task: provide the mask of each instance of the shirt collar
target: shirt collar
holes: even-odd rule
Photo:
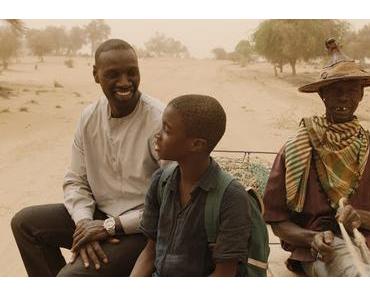
[[[109,102],[107,98],[104,98],[106,102],[106,107],[107,116],[108,120],[115,121],[126,121],[131,118],[136,114],[142,103],[142,95],[141,93],[138,101],[134,109],[131,113],[126,116],[119,118],[113,118],[111,114],[111,108]]]
[[[210,163],[207,169],[200,179],[199,181],[194,188],[193,192],[200,188],[208,192],[209,191],[217,186],[217,173],[221,170],[219,166],[215,160],[211,157],[210,158]],[[172,176],[171,176],[169,181],[170,183],[170,188],[172,191],[176,191],[178,186],[179,180],[179,175],[180,171],[179,169],[179,165],[177,165]]]

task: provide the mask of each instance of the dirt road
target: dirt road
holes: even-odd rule
[[[34,69],[36,58],[28,57],[11,66],[11,70],[0,74],[0,86],[14,89],[8,98],[0,97],[0,255],[0,276],[25,276],[25,271],[10,230],[10,218],[20,209],[25,206],[62,201],[62,181],[65,170],[69,162],[70,149],[74,131],[80,111],[89,103],[96,100],[101,94],[99,86],[94,83],[92,75],[92,61],[88,58],[75,58],[75,68],[66,68],[61,57],[46,57],[44,63],[38,65],[38,70]],[[277,151],[289,135],[292,135],[301,117],[324,112],[319,97],[314,95],[301,94],[283,78],[274,78],[271,66],[263,63],[248,65],[245,69],[226,61],[200,60],[149,59],[140,61],[141,71],[141,91],[167,102],[175,96],[187,93],[201,93],[213,96],[220,100],[226,110],[228,117],[227,131],[218,148],[223,149],[239,149]],[[272,265],[275,269],[274,274],[285,274],[284,268],[279,268],[287,255],[276,244],[273,248]],[[370,109],[362,104],[359,112],[360,118],[364,119],[369,115]],[[54,82],[61,84],[64,88],[54,88]],[[363,123],[368,127],[368,122]]]

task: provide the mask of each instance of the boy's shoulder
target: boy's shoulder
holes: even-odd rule
[[[222,168],[220,166],[216,161],[214,161],[217,165],[217,169],[219,172],[219,174],[228,176],[229,179],[231,179],[231,181],[227,187],[226,188],[224,194],[224,196],[236,195],[241,196],[248,197],[249,194],[248,193],[244,186],[240,183],[236,177],[232,175]]]
[[[243,209],[248,208],[248,200],[250,199],[250,195],[243,185],[233,176],[221,168],[219,168],[220,172],[220,173],[225,174],[230,176],[228,177],[233,179],[231,181],[228,185],[225,190],[223,194],[221,206],[220,211],[221,213],[226,209],[232,205],[234,206],[232,207],[238,208],[239,207]]]
[[[223,204],[227,203],[228,204],[232,203],[233,204],[237,204],[241,206],[241,207],[245,207],[246,203],[250,197],[250,195],[243,185],[236,179],[233,179],[225,190],[223,198]]]

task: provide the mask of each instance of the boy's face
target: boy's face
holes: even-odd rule
[[[101,53],[98,58],[96,65],[94,65],[93,73],[96,83],[100,84],[103,91],[109,102],[117,106],[125,106],[132,100],[136,99],[136,97],[140,81],[140,76],[137,57],[132,49],[123,50],[119,49],[120,50],[111,50]]]
[[[181,114],[175,109],[170,105],[166,107],[162,116],[162,128],[160,132],[156,134],[156,138],[155,149],[158,154],[160,159],[165,160],[169,160],[178,161],[182,159],[187,156],[192,149],[193,143],[193,138],[187,136],[185,126]]]

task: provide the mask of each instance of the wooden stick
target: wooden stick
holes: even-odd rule
[[[353,258],[355,267],[356,267],[361,277],[362,276],[368,276],[364,267],[364,264],[355,249],[351,239],[348,234],[343,224],[339,222],[339,226],[344,240],[346,244],[347,248],[349,252]]]
[[[353,231],[355,242],[356,244],[359,248],[364,261],[366,264],[370,264],[370,253],[368,248],[366,242],[365,238],[357,228],[354,228]]]
[[[358,271],[361,277],[362,276],[369,276],[366,272],[365,266],[363,262],[355,248],[350,237],[347,232],[343,224],[344,223],[338,222],[341,232],[347,248],[352,257],[354,261],[354,264]],[[341,198],[339,202],[339,207],[342,208],[344,207],[344,201],[346,200],[345,198]],[[359,231],[355,227],[356,232],[362,236]],[[360,245],[360,240],[359,243]],[[362,255],[362,250],[361,253]]]

